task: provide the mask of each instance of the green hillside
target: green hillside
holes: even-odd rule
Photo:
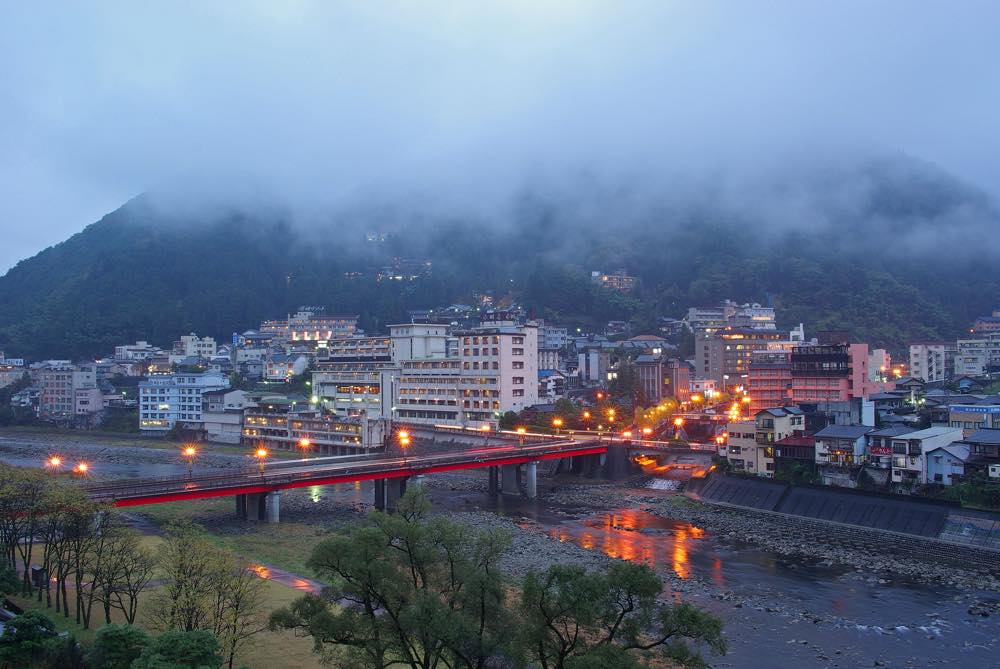
[[[805,322],[808,329],[850,329],[860,339],[897,348],[916,338],[956,338],[979,315],[1000,303],[1000,266],[995,239],[1000,220],[987,198],[928,167],[902,169],[892,162],[867,164],[863,169],[806,178],[766,194],[772,202],[802,201],[801,193],[838,193],[862,179],[864,194],[845,205],[842,197],[813,197],[796,218],[773,208],[745,208],[706,199],[682,204],[597,189],[581,192],[580,198],[525,196],[507,211],[484,218],[409,216],[377,207],[306,225],[275,212],[216,213],[179,218],[139,197],[62,243],[18,264],[0,279],[0,350],[28,358],[89,356],[108,353],[114,345],[141,338],[163,345],[190,330],[223,338],[306,304],[325,306],[329,312],[361,313],[363,326],[373,331],[404,318],[407,310],[470,300],[473,291],[493,290],[521,301],[537,315],[576,326],[599,326],[610,319],[631,319],[648,330],[659,316],[681,316],[689,305],[711,303],[725,298],[774,302],[783,326]],[[627,298],[589,285],[589,270],[611,271],[622,267],[641,279],[636,294]],[[431,262],[429,274],[410,281],[377,281],[376,272],[395,258]],[[384,233],[384,241],[365,241],[369,231]]]

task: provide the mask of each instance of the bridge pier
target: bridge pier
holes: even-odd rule
[[[500,473],[500,494],[520,495],[519,482],[519,465],[514,465],[502,465]]]
[[[537,461],[532,461],[525,464],[526,486],[526,496],[530,499],[537,499]]]
[[[246,494],[239,494],[235,496],[236,512],[237,519],[244,521],[248,519],[247,498]]]
[[[490,466],[488,469],[488,491],[489,495],[496,496],[498,492],[498,486],[499,472],[497,466]]]
[[[266,518],[266,522],[271,523],[280,523],[280,502],[281,492],[276,490],[270,493],[266,494],[265,498]]]
[[[378,479],[374,480],[375,496],[374,506],[378,511],[395,511],[399,500],[405,493],[407,486],[407,477],[397,477],[386,479]]]

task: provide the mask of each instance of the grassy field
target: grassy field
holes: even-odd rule
[[[274,566],[305,576],[312,576],[305,564],[314,546],[331,534],[329,529],[313,524],[282,520],[281,524],[255,523],[234,524],[234,503],[231,497],[219,499],[187,501],[144,507],[139,513],[160,527],[176,521],[188,520],[205,526],[212,541],[220,546],[231,550],[247,559]]]
[[[297,637],[293,633],[264,631],[254,637],[254,642],[237,659],[235,666],[246,666],[252,669],[275,669],[279,667],[301,667],[307,669],[320,669],[319,656],[312,652],[312,642],[310,638]],[[53,620],[58,630],[71,632],[78,640],[86,644],[92,640],[97,628],[104,624],[103,610],[96,604],[92,616],[92,629],[86,630],[75,622],[72,587],[68,592],[71,615],[67,618],[53,609],[46,608],[45,603],[17,596],[7,597],[23,609],[42,611]],[[289,604],[303,594],[293,588],[268,580],[265,610],[269,612]],[[155,591],[155,587],[144,593],[140,601],[138,626],[146,628],[142,613],[148,610],[150,598]],[[142,538],[145,544],[155,549],[163,540],[153,535]],[[116,624],[124,622],[119,612],[113,610],[112,619]]]

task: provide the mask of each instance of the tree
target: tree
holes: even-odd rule
[[[166,546],[162,551],[159,565],[168,582],[155,595],[149,618],[155,625],[164,630],[209,631],[219,640],[227,665],[231,668],[238,653],[249,645],[253,636],[268,628],[264,608],[266,584],[249,564],[239,559],[232,553],[214,546],[200,527],[189,523],[172,526],[168,531]]]
[[[118,525],[111,532],[107,542],[106,559],[99,563],[94,572],[92,588],[98,601],[103,605],[106,624],[111,624],[111,609],[120,609],[128,625],[134,624],[137,615],[139,596],[149,583],[154,571],[155,559],[151,551],[141,545],[139,535],[134,530]]]
[[[152,642],[150,636],[140,629],[129,625],[105,625],[96,632],[93,643],[87,656],[88,665],[93,669],[129,669],[133,663]]]
[[[34,666],[44,657],[46,641],[55,635],[55,626],[51,619],[38,611],[28,611],[13,618],[7,622],[0,638],[0,666],[4,669],[23,669]]]
[[[164,633],[152,641],[132,664],[130,669],[219,669],[223,662],[218,641],[208,630],[196,630],[188,631],[172,630]]]
[[[268,622],[264,607],[266,599],[266,582],[247,564],[230,556],[221,563],[215,590],[215,599],[214,632],[220,641],[228,669],[232,669],[236,655],[250,644],[254,636],[267,629]]]
[[[476,532],[441,518],[427,519],[429,504],[423,492],[408,491],[401,500],[396,515],[374,512],[366,525],[326,539],[314,549],[308,565],[331,585],[322,597],[308,595],[272,615],[271,626],[276,629],[290,629],[312,636],[318,649],[343,668],[383,668],[394,666],[433,669],[437,667],[483,669],[491,659],[514,653],[510,632],[515,623],[506,604],[506,592],[496,564],[509,545],[509,537],[497,531]]]
[[[531,573],[526,578],[522,589],[521,612],[524,621],[521,638],[527,657],[544,669],[580,669],[584,667],[640,667],[656,649],[668,660],[685,667],[703,667],[707,665],[692,644],[705,646],[715,653],[725,653],[726,645],[721,633],[722,624],[719,619],[688,604],[662,604],[657,601],[663,586],[661,579],[648,567],[631,563],[615,563],[605,574],[589,573],[580,567],[556,565],[541,574]]]
[[[15,593],[20,588],[20,581],[17,573],[5,565],[0,566],[0,598],[6,595]]]

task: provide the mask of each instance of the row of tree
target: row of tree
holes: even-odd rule
[[[593,573],[574,566],[553,565],[541,573],[529,573],[516,587],[501,576],[500,563],[511,544],[509,534],[495,530],[477,531],[442,518],[428,516],[429,504],[424,494],[409,491],[395,514],[373,513],[366,524],[326,539],[314,549],[308,564],[331,586],[320,596],[307,595],[271,615],[271,628],[293,630],[311,636],[329,664],[343,668],[484,669],[495,666],[538,667],[545,669],[635,669],[658,657],[684,667],[707,667],[700,651],[726,652],[721,620],[691,605],[662,601],[663,581],[647,566],[618,562],[605,573]]]
[[[129,627],[138,622],[140,602],[144,601],[143,624],[162,631],[203,632],[216,639],[228,667],[256,634],[266,628],[265,583],[255,571],[254,566],[212,543],[201,528],[190,523],[168,527],[164,543],[155,556],[113,507],[88,500],[80,488],[43,470],[23,469],[0,464],[0,568],[16,583],[5,590],[33,598],[66,617],[72,616],[85,629],[92,628],[95,610],[103,613],[104,624],[111,624],[116,611]],[[141,595],[154,584],[158,586],[143,601]],[[41,571],[37,579],[32,573],[32,566]]]
[[[80,489],[43,470],[23,469],[0,464],[0,547],[4,566],[20,574],[22,595],[35,597],[68,618],[73,611],[76,622],[90,629],[95,604],[102,610],[105,624],[112,622],[112,611],[118,610],[128,623],[136,622],[140,594],[149,584],[155,568],[154,555],[140,543],[140,535],[124,524],[120,515],[112,507],[89,500]],[[34,579],[31,570],[33,565],[40,569],[40,578]]]

